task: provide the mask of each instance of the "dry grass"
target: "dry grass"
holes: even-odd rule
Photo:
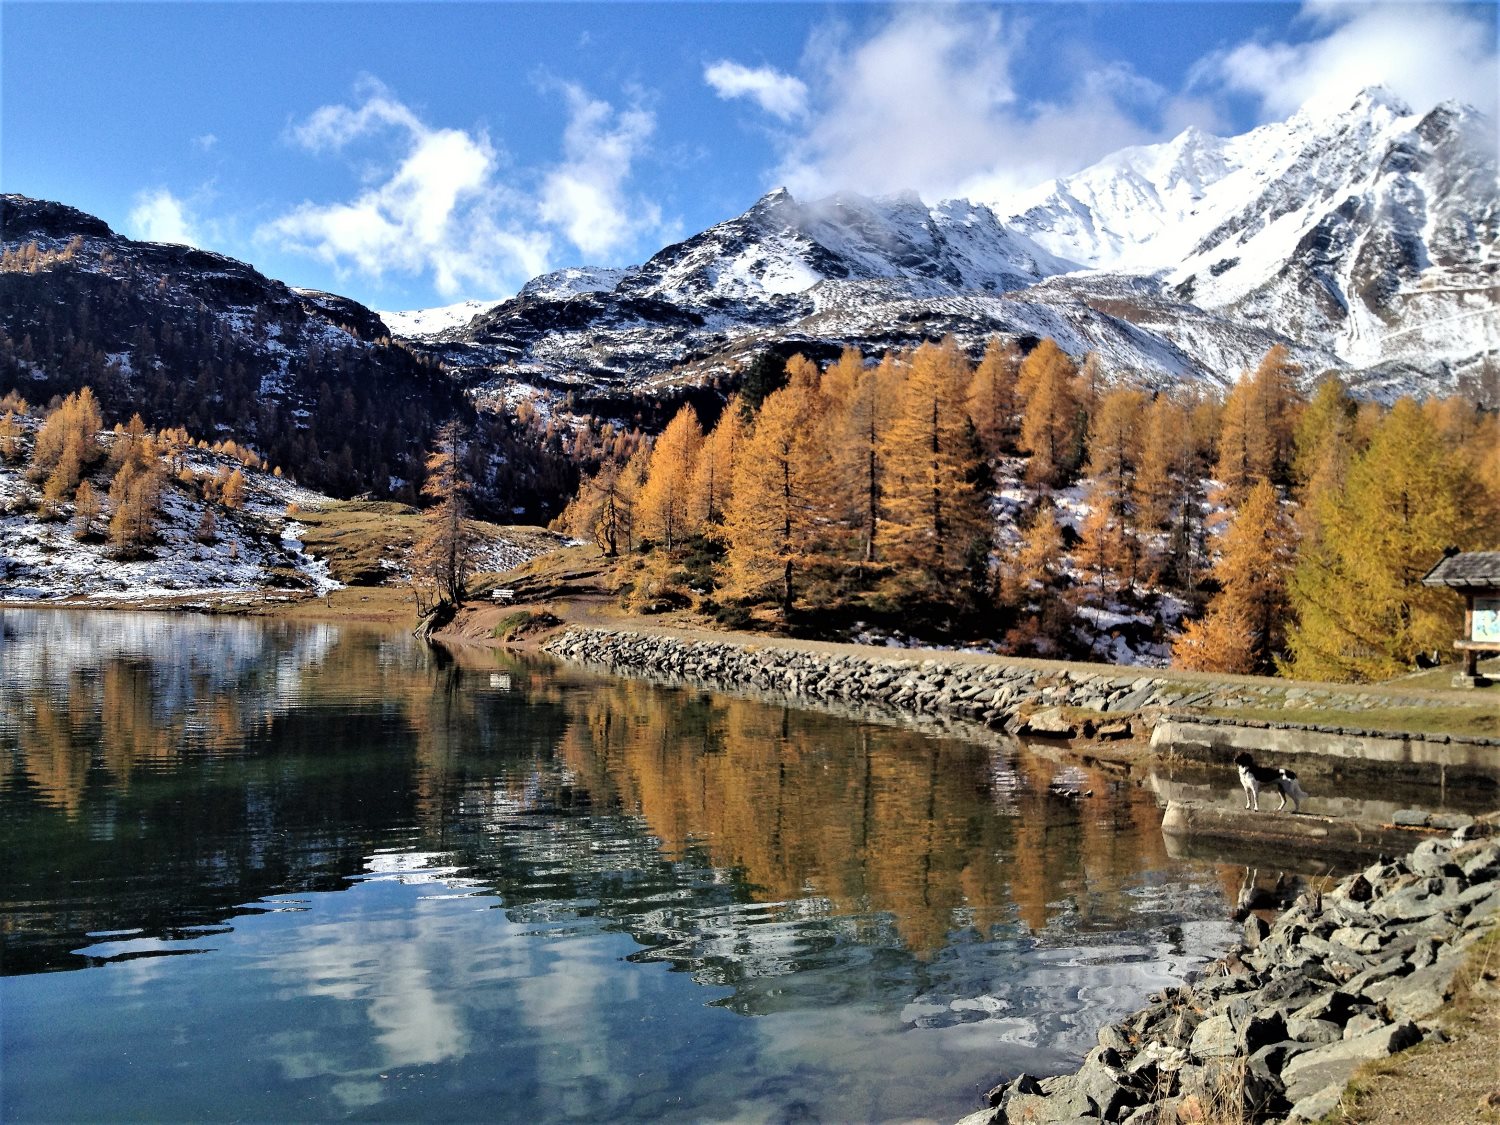
[[[1481,1101],[1500,1092],[1500,924],[1498,920],[1472,949],[1454,981],[1453,998],[1440,1014],[1440,1025],[1448,1038],[1444,1043],[1428,1041],[1399,1054],[1367,1063],[1356,1071],[1338,1108],[1323,1118],[1321,1125],[1386,1125],[1432,1122],[1500,1122],[1500,1110],[1484,1107]]]
[[[391,574],[390,568],[380,564],[382,560],[396,561],[403,558],[420,532],[420,515],[416,509],[392,502],[346,501],[302,509],[297,519],[306,529],[302,539],[308,554],[328,561],[331,577],[347,585],[374,586],[382,584]]]

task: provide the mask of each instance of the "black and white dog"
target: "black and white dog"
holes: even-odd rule
[[[1233,762],[1238,768],[1239,779],[1246,796],[1246,809],[1259,810],[1258,801],[1260,790],[1273,788],[1279,792],[1281,801],[1277,811],[1284,809],[1289,796],[1292,800],[1295,812],[1300,811],[1300,802],[1308,798],[1308,794],[1302,789],[1294,772],[1284,768],[1257,766],[1249,753],[1242,751],[1234,757]]]

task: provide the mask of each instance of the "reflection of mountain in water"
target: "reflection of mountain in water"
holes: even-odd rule
[[[512,665],[506,678],[435,663],[425,651],[385,633],[173,620],[137,633],[133,619],[41,614],[10,620],[5,669],[19,687],[1,707],[0,904],[9,973],[76,966],[88,932],[137,928],[157,937],[232,917],[268,895],[338,887],[372,869],[495,893],[512,921],[550,923],[549,932],[628,932],[640,948],[633,960],[660,961],[733,991],[721,1003],[749,1015],[854,1003],[894,1012],[910,1027],[992,1020],[1005,1040],[1081,1050],[1092,1027],[1218,950],[1227,906],[1211,870],[1174,864],[1164,853],[1154,801],[1091,773],[1060,793],[1041,759],[737,698],[616,680],[560,679],[555,669]]]

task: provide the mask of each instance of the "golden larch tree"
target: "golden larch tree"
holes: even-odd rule
[[[746,437],[744,414],[737,396],[726,404],[714,429],[703,441],[690,484],[690,521],[706,535],[716,536],[720,533],[732,491],[735,465]]]
[[[464,430],[456,420],[450,420],[436,429],[433,448],[426,461],[422,494],[434,501],[423,514],[422,532],[412,550],[412,569],[417,581],[428,583],[435,592],[439,604],[458,605],[463,602],[473,563],[474,537],[465,520],[468,485],[462,465]]]
[[[1141,457],[1142,447],[1141,421],[1146,399],[1142,392],[1133,388],[1117,387],[1103,392],[1090,419],[1088,442],[1089,459],[1086,472],[1105,487],[1114,506],[1123,513],[1124,505],[1130,494],[1129,485]]]
[[[1159,394],[1143,412],[1142,432],[1138,466],[1132,482],[1132,496],[1136,507],[1138,527],[1149,529],[1162,529],[1168,526],[1177,508],[1183,501],[1185,477],[1192,469],[1190,422],[1187,409],[1171,395]]]
[[[883,498],[887,521],[884,552],[888,560],[905,569],[904,579],[932,589],[945,589],[971,567],[977,551],[988,545],[987,511],[975,483],[981,460],[966,407],[971,368],[951,337],[939,345],[923,344],[913,353],[897,409],[883,442],[884,477]]]
[[[1267,479],[1255,483],[1225,531],[1211,572],[1221,588],[1209,604],[1205,619],[1224,618],[1222,622],[1209,621],[1200,637],[1246,633],[1243,645],[1232,649],[1242,653],[1240,665],[1207,669],[1225,672],[1272,672],[1284,646],[1288,603],[1287,583],[1294,556],[1295,534],[1273,487]]]
[[[1083,417],[1076,393],[1076,368],[1070,357],[1049,337],[1043,339],[1022,362],[1019,378],[1023,407],[1020,445],[1031,454],[1026,473],[1026,480],[1043,487],[1058,487],[1065,483],[1078,466],[1081,454]]]
[[[736,464],[733,488],[726,514],[725,533],[727,541],[726,569],[729,589],[742,596],[756,596],[775,589],[784,619],[793,611],[800,569],[818,557],[820,542],[835,506],[827,477],[827,453],[818,428],[807,424],[816,403],[816,390],[805,380],[793,379],[763,400]]]
[[[659,542],[669,553],[679,546],[683,538],[696,532],[701,525],[692,516],[690,501],[692,480],[703,438],[702,432],[696,413],[690,405],[681,408],[655,442],[637,504],[637,523],[641,535]]]
[[[968,391],[968,408],[982,448],[987,456],[993,458],[1013,449],[1018,432],[1019,397],[1018,380],[1022,359],[1020,350],[1014,342],[1003,342],[999,336],[992,336],[974,373]]]
[[[1418,653],[1450,650],[1461,624],[1461,606],[1449,591],[1424,587],[1420,580],[1450,545],[1463,549],[1496,548],[1495,531],[1486,499],[1467,457],[1450,449],[1423,409],[1410,399],[1400,399],[1374,430],[1367,448],[1353,457],[1342,492],[1327,494],[1320,507],[1320,536],[1315,549],[1300,554],[1289,588],[1295,622],[1289,633],[1290,671],[1301,678],[1364,681],[1386,679],[1410,669]]]

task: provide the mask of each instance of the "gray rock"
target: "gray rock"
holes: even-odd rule
[[[1228,1014],[1216,1014],[1205,1019],[1194,1029],[1188,1050],[1193,1057],[1201,1059],[1233,1056],[1238,1050],[1238,1037]]]
[[[1246,917],[1243,927],[1243,945],[1252,950],[1258,948],[1264,938],[1269,934],[1270,928],[1266,922],[1255,914],[1251,914]]]
[[[1440,838],[1431,838],[1422,842],[1415,848],[1407,859],[1407,863],[1413,873],[1420,876],[1437,877],[1458,874],[1462,870],[1450,862],[1451,846],[1447,841]]]
[[[1428,819],[1429,826],[1455,832],[1469,828],[1475,824],[1475,818],[1466,814],[1456,813],[1432,813]]]
[[[1345,880],[1334,890],[1333,897],[1354,902],[1366,902],[1370,899],[1372,892],[1371,881],[1363,874],[1357,873]]]
[[[1381,948],[1384,935],[1378,930],[1359,927],[1344,926],[1337,929],[1331,934],[1329,939],[1332,943],[1340,945],[1353,952],[1366,954],[1378,952]]]
[[[1353,1039],[1384,1026],[1390,1022],[1374,1011],[1360,1013],[1351,1017],[1344,1029],[1343,1038],[1348,1039]]]
[[[1049,708],[1037,712],[1027,718],[1022,728],[1022,733],[1041,735],[1047,737],[1058,737],[1073,738],[1077,731],[1076,725],[1064,718],[1057,708]]]
[[[1403,809],[1394,813],[1392,819],[1394,825],[1404,827],[1425,827],[1428,823],[1428,814],[1425,810],[1409,809]]]
[[[1393,1054],[1420,1041],[1422,1033],[1412,1021],[1403,1021],[1369,1032],[1364,1035],[1319,1047],[1299,1055],[1289,1061],[1282,1073],[1288,1099],[1295,1105],[1304,1098],[1333,1084],[1346,1084],[1351,1073],[1363,1062]]]
[[[1434,964],[1401,978],[1395,978],[1372,990],[1373,997],[1384,1002],[1386,1007],[1395,1018],[1413,1021],[1425,1021],[1435,1016],[1452,993],[1452,981],[1462,963],[1462,958],[1452,958],[1446,962]]]
[[[1307,1095],[1293,1105],[1288,1120],[1293,1121],[1320,1121],[1337,1109],[1341,1102],[1347,1086],[1346,1082],[1335,1082],[1315,1092]]]
[[[1321,1045],[1337,1041],[1344,1038],[1343,1030],[1340,1025],[1329,1020],[1293,1018],[1286,1023],[1286,1033],[1293,1040],[1304,1044]]]

